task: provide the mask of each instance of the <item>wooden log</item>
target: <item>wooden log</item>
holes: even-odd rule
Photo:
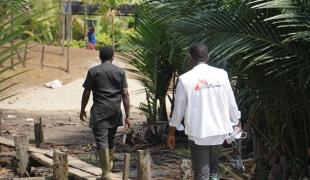
[[[124,165],[123,174],[123,178],[121,179],[125,180],[128,180],[129,176],[129,171],[130,159],[130,155],[129,153],[125,153],[124,160]]]
[[[38,123],[36,123],[35,122],[34,127],[35,143],[37,148],[43,148],[44,146],[44,138],[43,127],[42,118],[40,118]]]
[[[56,180],[68,180],[68,157],[67,153],[64,153],[58,150],[54,149],[53,160],[53,179]]]
[[[29,163],[29,152],[28,154],[29,148],[29,144],[28,137],[25,135],[20,135],[22,136],[18,136],[14,137],[14,141],[16,152],[16,158],[18,162],[17,170],[18,174],[20,174],[22,177],[26,172],[27,174],[27,170]]]
[[[45,50],[45,45],[42,45],[41,59],[41,69],[43,69],[44,64]]]
[[[151,176],[151,166],[150,159],[149,150],[138,150],[138,180],[148,180],[152,179]]]
[[[180,169],[181,173],[180,172],[181,176],[181,180],[190,180],[191,171],[190,160],[186,159],[182,159],[181,161],[181,165]]]

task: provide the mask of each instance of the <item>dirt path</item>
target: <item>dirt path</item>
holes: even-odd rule
[[[18,92],[19,94],[0,103],[0,109],[4,114],[4,124],[7,125],[8,135],[13,136],[22,133],[30,135],[33,139],[33,124],[38,118],[42,117],[47,129],[46,138],[48,143],[65,144],[93,144],[93,138],[87,124],[82,124],[79,120],[79,114],[82,91],[83,91],[82,85],[89,68],[100,63],[98,56],[98,51],[83,49],[72,48],[71,53],[70,73],[66,73],[63,69],[66,64],[66,57],[60,54],[61,48],[52,46],[46,47],[44,66],[42,70],[40,66],[41,52],[41,47],[37,46],[30,49],[28,53],[29,60],[27,61],[26,68],[21,65],[16,66],[14,71],[10,71],[3,75],[7,76],[27,70],[29,71],[16,77],[1,85],[2,86],[8,85],[18,81],[22,82],[1,94],[1,98]],[[131,95],[132,117],[139,121],[144,120],[144,118],[140,113],[137,108],[141,102],[145,101],[145,95],[133,93],[136,91],[143,88],[137,81],[128,77],[129,91]],[[56,89],[47,88],[44,84],[55,79],[59,79],[63,82],[63,86]],[[122,60],[120,55],[116,55],[114,63],[122,68],[126,68],[127,64]],[[88,112],[92,104],[92,100],[90,100],[87,108]],[[4,66],[9,66],[8,62]],[[26,121],[32,119],[35,121]]]
[[[32,48],[28,54],[31,59],[27,61],[27,66],[25,69],[20,65],[17,66],[15,71],[11,71],[6,75],[8,75],[26,70],[30,70],[30,71],[18,76],[0,86],[8,85],[12,83],[21,81],[22,82],[11,89],[1,94],[1,98],[16,93],[20,93],[16,96],[4,101],[0,102],[0,109],[36,111],[75,110],[79,110],[80,106],[81,96],[83,90],[82,85],[89,67],[94,66],[100,63],[98,56],[98,52],[85,49],[72,48],[71,56],[70,73],[66,73],[62,68],[64,68],[66,61],[65,56],[60,56],[60,47],[46,47],[45,61],[43,70],[40,67],[40,60],[41,56],[40,47]],[[143,88],[137,81],[128,77],[129,91],[131,93],[132,99],[131,103],[133,107],[138,107],[140,103],[145,100],[145,94],[134,94],[135,91]],[[45,87],[44,84],[55,79],[59,79],[64,83],[62,87],[57,89],[50,89]],[[116,56],[114,63],[122,68],[126,68],[127,64],[121,61],[121,56],[117,55]],[[88,107],[88,110],[91,106],[91,101]],[[135,108],[133,110],[137,112]]]
[[[91,131],[88,127],[87,123],[82,123],[79,119],[80,102],[83,89],[82,84],[89,68],[100,63],[98,56],[98,52],[84,49],[77,49],[73,48],[71,52],[71,60],[70,73],[66,73],[64,69],[66,62],[65,56],[60,55],[61,49],[58,47],[47,47],[45,56],[44,69],[40,68],[41,47],[34,47],[27,53],[30,58],[27,62],[27,67],[25,68],[19,65],[13,70],[5,74],[5,77],[26,70],[30,71],[18,76],[7,82],[1,84],[1,88],[18,81],[22,82],[9,90],[1,93],[1,98],[12,94],[19,93],[17,96],[0,102],[0,112],[3,112],[2,132],[5,137],[11,138],[16,135],[23,134],[27,134],[32,145],[34,141],[33,127],[35,122],[40,118],[43,119],[46,148],[51,148],[55,147],[67,150],[71,154],[86,160],[94,161],[95,148],[94,139]],[[157,175],[161,174],[161,176],[154,179],[180,179],[174,175],[179,172],[179,158],[167,156],[174,153],[165,151],[163,156],[163,147],[152,147],[153,163],[152,170],[156,169]],[[137,108],[141,102],[145,102],[145,94],[140,94],[134,93],[138,90],[144,90],[139,82],[128,77],[129,91],[131,95],[131,102],[132,108],[131,112],[134,123],[138,124],[145,121],[145,117],[139,112]],[[120,128],[117,137],[117,165],[122,168],[122,157],[124,152],[128,152],[133,155],[131,171],[132,177],[136,177],[136,164],[135,151],[139,148],[141,144],[131,146],[122,144],[122,128]],[[51,89],[44,86],[44,84],[55,79],[63,81],[63,86],[57,89]],[[121,56],[117,54],[114,63],[122,68],[126,68],[128,64],[121,60]],[[87,109],[89,111],[92,104],[90,99]],[[0,179],[10,179],[5,174]],[[4,65],[9,67],[9,61]]]

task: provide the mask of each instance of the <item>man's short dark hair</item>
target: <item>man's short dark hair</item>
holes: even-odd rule
[[[189,52],[192,58],[196,60],[196,61],[203,62],[208,60],[208,47],[203,43],[196,43],[194,44],[190,47]]]
[[[114,55],[114,51],[113,48],[109,47],[103,47],[101,48],[100,49],[100,58],[102,62],[109,60],[113,60],[112,59]]]

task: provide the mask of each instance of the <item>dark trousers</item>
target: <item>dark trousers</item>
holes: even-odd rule
[[[95,138],[96,146],[98,150],[102,149],[106,149],[107,148],[111,149],[115,147],[115,137],[117,130],[117,128],[92,128],[93,134]]]
[[[222,152],[222,145],[203,146],[194,144],[194,141],[189,140],[189,145],[191,153],[192,165],[193,170],[194,174],[194,179],[197,180],[209,180],[209,178],[213,177],[217,177],[219,174],[219,158]]]

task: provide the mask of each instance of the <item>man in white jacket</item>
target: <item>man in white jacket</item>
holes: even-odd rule
[[[191,62],[193,69],[184,74],[179,77],[179,81],[177,85],[175,98],[173,115],[169,123],[167,142],[168,147],[175,148],[175,130],[184,128],[182,127],[181,122],[184,116],[185,133],[188,135],[192,162],[195,180],[218,179],[219,171],[218,162],[223,142],[229,133],[233,132],[233,126],[239,126],[240,113],[237,106],[230,82],[226,71],[208,65],[208,49],[206,45],[201,43],[193,44],[189,51],[191,58]]]

